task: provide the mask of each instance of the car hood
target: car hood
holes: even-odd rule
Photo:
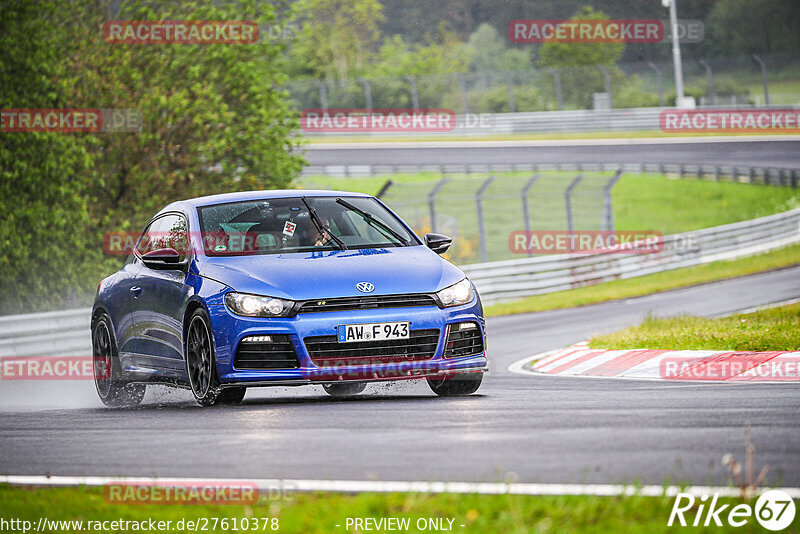
[[[405,247],[333,251],[317,253],[305,253],[228,257],[206,257],[198,262],[197,268],[200,275],[217,280],[239,292],[266,295],[294,300],[356,296],[366,295],[356,289],[356,284],[369,281],[375,288],[371,294],[431,293],[460,281],[464,276],[462,271],[424,246]]]

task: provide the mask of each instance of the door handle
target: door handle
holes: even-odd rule
[[[139,286],[132,286],[130,289],[130,291],[133,295],[134,299],[135,297],[136,299],[141,292],[141,287]]]

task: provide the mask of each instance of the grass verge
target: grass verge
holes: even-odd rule
[[[755,256],[736,260],[720,261],[698,266],[679,269],[629,279],[619,280],[563,291],[529,297],[516,301],[491,305],[486,307],[486,315],[493,316],[515,314],[581,306],[619,299],[641,296],[663,291],[795,265],[800,265],[800,243]]]
[[[421,532],[417,527],[418,519],[443,518],[445,527],[452,518],[452,531],[484,533],[563,532],[598,533],[617,532],[640,533],[666,532],[678,529],[689,532],[764,532],[753,517],[741,528],[721,527],[694,528],[666,527],[674,499],[666,497],[640,497],[542,496],[396,493],[388,494],[366,493],[359,494],[319,493],[295,494],[284,500],[263,500],[252,506],[220,506],[110,505],[105,502],[101,488],[24,488],[1,485],[0,500],[3,504],[3,519],[15,518],[30,521],[35,529],[41,516],[53,520],[104,521],[122,520],[139,521],[150,519],[172,522],[173,527],[163,532],[193,531],[195,529],[175,529],[174,525],[183,518],[184,522],[208,519],[207,532],[232,532],[233,528],[211,530],[212,518],[235,520],[239,522],[245,518],[277,518],[278,532],[305,533],[358,532],[353,528],[346,528],[347,518],[409,518],[408,532]],[[42,530],[57,532],[79,531],[74,527]],[[273,532],[270,522],[265,530],[259,521],[258,532]],[[696,509],[687,512],[685,517],[691,522],[697,513]],[[719,504],[736,504],[735,499],[720,499]]]
[[[640,348],[678,350],[718,350],[751,351],[800,350],[800,303],[721,318],[704,318],[686,315],[668,318],[660,318],[648,317],[642,324],[609,334],[595,337],[590,342],[591,348],[608,349],[636,349]]]
[[[800,207],[800,191],[785,187],[775,187],[705,180],[669,178],[658,174],[624,174],[613,190],[615,228],[623,230],[654,230],[666,235],[751,219]],[[427,194],[441,177],[437,172],[379,176],[338,178],[311,175],[300,180],[300,186],[307,189],[334,189],[376,194],[389,179],[394,182],[383,199],[413,226],[415,222],[414,211],[408,206],[418,204],[421,211],[427,214]],[[507,255],[507,232],[524,228],[521,212],[520,192],[529,177],[527,173],[495,173],[499,179],[487,190],[484,206],[489,231],[505,228],[505,234],[489,243],[490,251],[495,240],[501,243]],[[577,173],[546,171],[531,191],[530,196],[533,229],[559,229],[564,224],[560,217],[563,207],[552,199],[560,199],[564,188]],[[465,233],[477,227],[474,205],[474,190],[480,186],[485,178],[470,178],[454,176],[437,197],[437,211],[455,216]],[[582,173],[586,175],[597,174],[594,178],[604,183],[614,173]]]

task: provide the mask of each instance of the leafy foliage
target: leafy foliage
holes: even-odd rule
[[[89,221],[86,205],[87,175],[94,159],[90,140],[80,134],[67,135],[55,133],[0,133],[0,207],[4,221],[0,228],[0,311],[8,313],[30,308],[37,297],[57,288],[67,293],[65,297],[69,301],[87,285],[85,266],[97,262],[97,251],[92,251],[84,231]],[[18,2],[5,4],[0,24],[0,108],[30,108],[71,107],[68,93],[72,76],[62,63],[63,51],[69,49],[68,33],[61,27],[54,27],[47,18],[56,19],[65,15],[56,2]],[[31,39],[32,35],[50,35],[49,40]],[[53,275],[52,267],[59,265],[57,277]]]
[[[68,10],[58,3],[14,3],[2,19],[2,107],[131,108],[142,113],[143,130],[130,133],[64,134],[1,133],[0,157],[3,162],[3,202],[13,224],[4,226],[0,249],[5,274],[2,305],[6,310],[35,307],[38,301],[53,307],[52,296],[71,291],[81,294],[98,281],[100,271],[113,271],[119,259],[101,255],[102,235],[110,231],[138,230],[154,212],[173,200],[218,192],[289,187],[304,163],[299,153],[298,120],[280,86],[285,80],[285,44],[265,37],[252,44],[108,44],[101,31],[108,5],[99,11],[93,0],[80,0],[68,4]],[[275,8],[256,0],[238,0],[213,5],[191,1],[154,7],[148,2],[128,2],[116,18],[147,20],[256,20],[262,29],[276,22]],[[31,34],[47,38],[30,39]]]

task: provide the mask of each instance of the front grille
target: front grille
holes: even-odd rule
[[[483,338],[481,332],[476,323],[459,323],[450,326],[449,333],[447,338],[444,358],[450,358],[468,356],[482,353],[484,351]],[[463,329],[463,325],[470,325],[474,326],[473,328]]]
[[[271,342],[258,341],[254,342],[244,339],[238,344],[234,360],[234,368],[244,370],[283,369],[295,369],[301,367],[297,355],[289,335],[280,335],[258,336],[262,337],[269,337]]]
[[[361,310],[384,308],[419,307],[426,306],[436,306],[436,302],[431,295],[423,294],[403,294],[399,295],[380,295],[311,300],[301,302],[296,313],[310,313]]]
[[[440,330],[436,329],[411,330],[409,339],[338,343],[336,335],[306,337],[304,341],[306,348],[313,363],[318,366],[338,364],[355,365],[365,365],[427,360],[435,355],[439,340]]]

